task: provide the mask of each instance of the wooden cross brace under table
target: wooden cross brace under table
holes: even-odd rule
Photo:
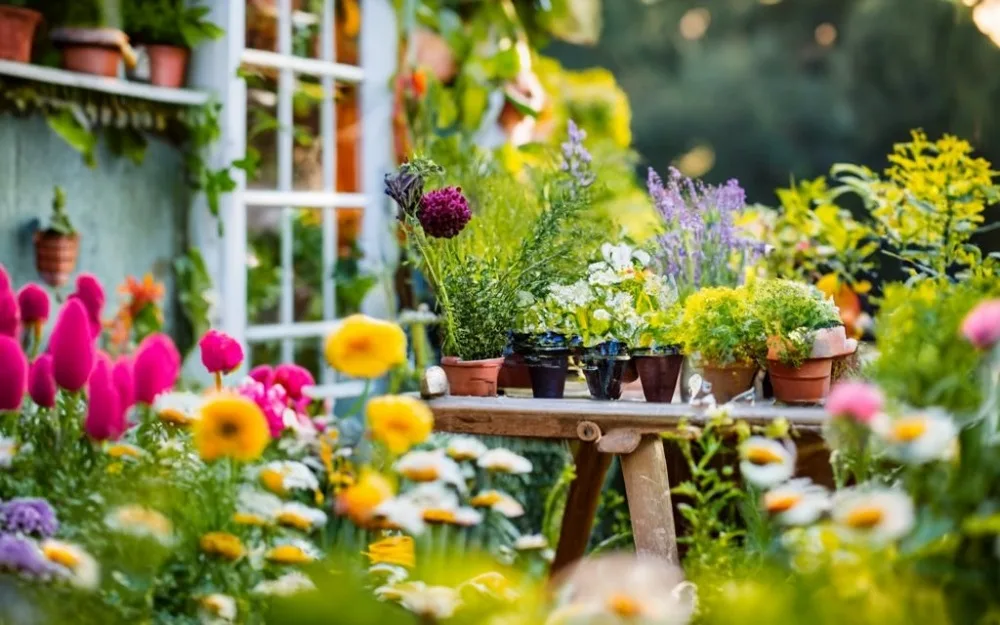
[[[467,397],[447,396],[429,401],[437,431],[473,435],[560,439],[580,442],[575,458],[576,476],[570,487],[552,574],[583,557],[588,543],[606,473],[614,454],[620,457],[635,545],[637,553],[661,557],[672,563],[679,562],[667,464],[661,434],[676,428],[681,420],[696,424],[707,419],[707,407],[684,404],[648,403],[641,401],[598,401],[586,399],[540,399],[505,397]],[[728,416],[754,424],[765,424],[780,417],[799,429],[818,430],[826,416],[821,408],[732,404],[727,407]]]

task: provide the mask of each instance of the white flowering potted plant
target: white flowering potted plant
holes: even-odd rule
[[[813,286],[787,280],[764,280],[753,283],[750,288],[750,306],[767,336],[767,367],[776,399],[786,403],[816,403],[823,400],[830,391],[833,359],[855,352],[857,340],[848,339],[838,310],[833,301]]]
[[[519,295],[519,312],[516,331],[512,332],[508,348],[508,358],[516,358],[526,367],[534,398],[563,398],[571,349],[579,342],[579,337],[572,334],[572,326],[568,322],[567,310],[560,299],[550,292],[541,298],[535,298],[525,291]]]

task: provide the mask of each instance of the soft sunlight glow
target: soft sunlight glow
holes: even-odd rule
[[[711,14],[706,8],[696,8],[688,11],[683,15],[679,23],[679,31],[683,38],[690,40],[698,40],[704,36],[711,22]]]
[[[714,149],[710,146],[705,144],[696,146],[688,152],[678,158],[676,166],[681,172],[690,177],[700,177],[704,175],[714,167],[715,161],[715,154]]]
[[[814,35],[817,43],[822,46],[827,47],[832,46],[836,40],[838,32],[835,26],[830,23],[822,23],[816,27]]]
[[[989,37],[995,45],[1000,46],[1000,0],[984,0],[973,8],[973,21],[982,33]]]

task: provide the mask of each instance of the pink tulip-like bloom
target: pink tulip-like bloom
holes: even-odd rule
[[[28,380],[28,392],[33,401],[39,406],[45,408],[54,408],[56,399],[57,386],[54,376],[52,354],[44,353],[37,358],[30,368]]]
[[[210,373],[217,374],[230,373],[239,367],[244,357],[242,348],[236,340],[227,334],[213,329],[208,331],[201,339],[199,343],[202,363]]]
[[[255,367],[249,371],[248,376],[253,379],[268,387],[274,384],[275,376],[275,369],[267,364]]]
[[[970,343],[978,349],[988,349],[1000,340],[1000,298],[979,303],[969,312],[963,321],[961,327],[961,333]]]
[[[86,385],[94,365],[96,352],[86,309],[82,302],[77,299],[69,299],[61,310],[50,337],[48,351],[52,355],[54,377],[59,387],[73,392],[78,391]]]
[[[13,338],[6,336],[0,336],[0,411],[14,411],[20,408],[25,393],[27,389],[28,363],[19,343]]]
[[[863,382],[844,382],[836,385],[831,391],[826,401],[825,407],[827,412],[835,417],[843,417],[852,419],[857,422],[864,424],[870,423],[883,408],[884,400],[882,393],[877,387]]]
[[[17,296],[22,322],[33,327],[44,325],[50,314],[50,300],[48,294],[44,288],[34,283],[29,283],[20,289]]]
[[[6,291],[12,289],[12,283],[5,267],[1,262],[0,265],[0,291]]]
[[[90,438],[97,441],[116,440],[124,433],[126,426],[125,414],[121,407],[120,400],[112,379],[111,362],[105,357],[100,357],[97,362],[88,385],[88,401],[87,412],[84,428]]]
[[[105,303],[105,294],[104,289],[99,280],[91,273],[81,273],[76,279],[76,291],[69,297],[78,299],[83,303],[88,313],[92,336],[96,337],[101,333],[102,327],[101,318]]]
[[[16,339],[19,337],[21,317],[16,295],[12,289],[8,288],[4,290],[0,290],[0,336],[5,336]]]
[[[289,410],[287,393],[283,387],[276,385],[268,387],[254,379],[247,379],[237,389],[238,394],[255,402],[265,415],[272,438],[279,438],[285,427],[284,414]]]
[[[156,333],[145,338],[135,352],[133,365],[134,401],[152,405],[156,396],[173,388],[180,374],[181,358],[172,340],[164,334]]]
[[[307,369],[295,364],[282,364],[275,369],[274,376],[274,383],[283,387],[291,399],[296,402],[303,398],[303,388],[315,385],[315,381],[312,375]]]
[[[122,411],[126,411],[134,405],[135,401],[135,395],[132,362],[126,357],[121,357],[115,363],[112,370],[112,381],[118,393]]]

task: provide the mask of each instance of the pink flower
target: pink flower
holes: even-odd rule
[[[236,389],[239,394],[255,402],[265,415],[272,438],[278,438],[285,428],[284,415],[288,409],[288,399],[287,394],[283,387],[276,385],[269,387],[253,379],[248,379]]]
[[[249,371],[249,377],[261,383],[266,387],[268,387],[274,384],[275,370],[269,365],[266,364],[255,367]]]
[[[33,401],[40,407],[51,408],[55,406],[57,387],[53,370],[53,358],[51,354],[45,353],[36,358],[30,369],[28,380],[28,392]]]
[[[19,410],[25,393],[27,389],[28,363],[19,343],[13,338],[6,336],[0,336],[0,411],[14,411]]]
[[[167,335],[156,333],[145,338],[135,352],[133,368],[134,394],[134,401],[151,405],[158,394],[172,389],[179,377],[181,361],[180,356],[172,340]]]
[[[16,295],[12,289],[8,288],[0,291],[0,336],[5,336],[16,339],[20,336],[20,312]]]
[[[132,362],[126,357],[121,357],[115,363],[112,370],[112,381],[118,393],[122,411],[126,411],[134,405],[135,401],[135,395]]]
[[[968,313],[961,325],[961,333],[970,343],[978,349],[986,349],[992,347],[1000,338],[1000,298],[981,302]]]
[[[282,364],[277,367],[274,372],[274,384],[282,386],[286,390],[288,395],[292,400],[297,401],[303,398],[303,391],[304,387],[315,385],[315,381],[312,375],[307,369],[295,364]]]
[[[826,411],[834,417],[847,417],[863,424],[870,423],[882,409],[884,401],[881,391],[873,385],[861,382],[843,382],[836,385],[831,391],[826,401]]]
[[[50,302],[48,294],[44,288],[35,283],[29,283],[20,289],[17,295],[22,321],[26,324],[34,327],[43,325],[48,320],[50,313]]]
[[[4,265],[0,262],[0,291],[6,291],[12,289],[12,284],[8,274]]]
[[[242,348],[236,340],[227,334],[213,329],[208,331],[199,342],[202,363],[210,373],[230,373],[239,367],[244,357]]]
[[[116,440],[124,433],[127,425],[118,394],[113,383],[110,360],[102,356],[97,362],[88,385],[88,403],[87,412],[84,428],[90,438],[97,441]]]
[[[95,357],[95,348],[87,312],[82,302],[77,299],[70,299],[63,307],[53,329],[49,342],[49,353],[52,353],[54,377],[59,387],[73,392],[78,391],[86,385],[94,365]]]
[[[87,311],[92,336],[96,337],[101,333],[102,327],[101,317],[105,303],[105,295],[103,287],[98,279],[91,273],[80,273],[76,281],[76,291],[69,297],[78,299],[83,303]]]

